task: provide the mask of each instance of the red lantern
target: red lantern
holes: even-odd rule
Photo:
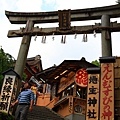
[[[86,70],[87,69],[81,69],[77,71],[75,76],[75,80],[76,84],[82,87],[87,87],[88,81],[88,74]]]

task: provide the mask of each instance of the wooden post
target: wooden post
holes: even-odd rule
[[[111,34],[110,30],[104,29],[106,30],[102,30],[101,32],[102,42],[101,40],[102,44],[102,57],[108,56],[112,56],[112,47],[111,38]],[[110,17],[107,15],[102,15],[101,21],[102,27],[110,27]]]

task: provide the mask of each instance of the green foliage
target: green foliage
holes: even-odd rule
[[[22,80],[25,81],[27,77],[26,73],[24,72],[22,76]]]
[[[0,112],[0,120],[14,120],[14,117],[13,116],[6,113]]]
[[[100,62],[97,60],[93,61],[92,60],[92,64],[96,65],[96,66],[100,67]]]
[[[4,52],[4,51],[1,47],[0,50],[0,91],[2,86],[3,80],[2,72],[3,72],[9,69],[9,68],[13,68],[15,61],[15,59],[9,54]]]

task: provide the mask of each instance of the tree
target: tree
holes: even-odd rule
[[[92,64],[96,65],[96,66],[100,67],[100,62],[97,60],[93,61],[92,60]]]
[[[15,59],[9,54],[4,52],[4,50],[2,48],[1,46],[0,51],[0,91],[3,83],[3,77],[2,73],[7,70],[7,69],[12,68],[14,67]]]

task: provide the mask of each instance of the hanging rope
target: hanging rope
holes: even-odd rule
[[[46,43],[46,36],[42,36],[42,40],[41,43]]]
[[[75,32],[74,39],[78,38],[77,37],[77,34]]]
[[[36,41],[37,37],[37,35],[35,35],[34,41]]]

